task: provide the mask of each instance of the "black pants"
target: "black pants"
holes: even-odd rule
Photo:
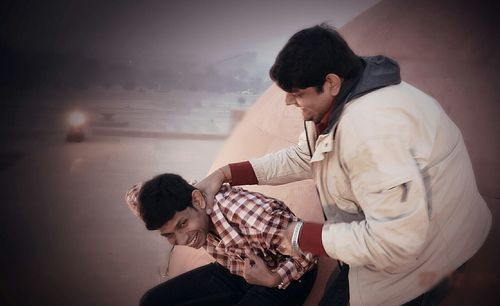
[[[349,305],[349,283],[348,278],[349,266],[346,264],[339,264],[339,268],[334,271],[327,282],[325,289],[324,294],[318,305],[321,306],[345,306]]]
[[[294,281],[285,289],[270,288],[248,284],[242,277],[232,274],[225,268],[217,263],[211,263],[180,275],[157,286],[149,290],[141,299],[140,306],[191,305],[278,305],[302,305],[309,293],[314,283],[316,276],[316,267],[305,273],[299,281]]]
[[[327,283],[324,294],[318,306],[336,305],[334,306],[345,306],[349,305],[349,285],[348,278],[349,266],[346,264],[339,265],[339,269],[333,272]],[[439,304],[446,295],[450,287],[448,279],[444,279],[433,288],[412,300],[404,304],[403,306],[434,306]],[[458,270],[463,269],[463,266],[457,269]]]

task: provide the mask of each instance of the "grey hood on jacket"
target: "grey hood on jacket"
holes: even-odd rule
[[[323,132],[323,134],[328,133],[337,121],[346,103],[353,99],[357,98],[380,88],[401,83],[400,68],[396,61],[381,55],[366,57],[360,57],[363,68],[354,78],[344,79],[340,92],[336,99],[334,108],[332,110],[328,126]]]

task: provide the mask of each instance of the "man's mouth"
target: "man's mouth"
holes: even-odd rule
[[[193,247],[197,244],[199,237],[199,232],[197,232],[193,237],[189,243],[188,242],[187,246],[192,247]]]

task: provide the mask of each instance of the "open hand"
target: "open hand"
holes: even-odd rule
[[[208,215],[212,212],[214,202],[214,198],[216,194],[220,189],[223,183],[225,182],[226,178],[224,174],[221,169],[217,169],[205,178],[199,182],[197,182],[194,186],[204,194],[206,202],[206,207],[205,209]]]
[[[269,270],[267,266],[261,258],[256,255],[250,250],[246,253],[247,257],[244,262],[244,274],[243,276],[249,284],[264,286],[269,287],[276,287],[282,281],[279,275]]]

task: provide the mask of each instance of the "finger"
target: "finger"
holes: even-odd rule
[[[215,195],[210,193],[204,193],[206,202],[206,211],[207,213],[211,213],[213,209],[214,203],[214,199]]]
[[[213,210],[213,196],[208,195],[205,193],[203,193],[205,198],[205,210],[207,214],[210,214]]]
[[[250,267],[251,265],[251,260],[249,258],[245,258],[244,261],[244,266],[246,267]]]
[[[251,251],[250,251],[246,253],[246,254],[250,261],[250,265],[251,267],[255,267],[258,263],[260,265],[264,264],[263,259],[256,255]]]
[[[277,248],[278,252],[283,254],[286,249],[285,249],[283,245],[279,245]]]
[[[261,258],[256,255],[255,254],[253,251],[250,250],[246,252],[247,257],[255,261],[256,260]]]

